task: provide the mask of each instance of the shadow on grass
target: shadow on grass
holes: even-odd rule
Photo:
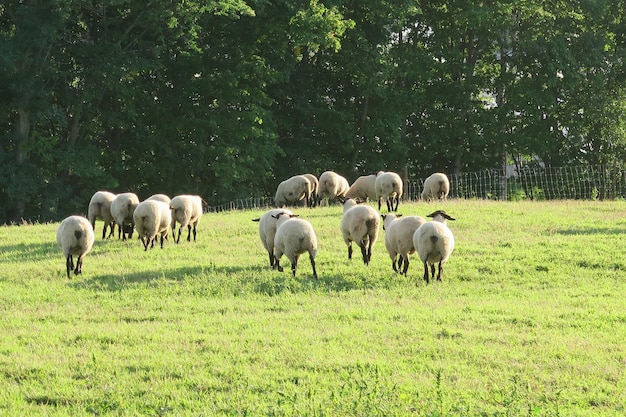
[[[614,228],[605,227],[607,228],[597,227],[592,228],[576,228],[556,230],[554,233],[568,236],[571,235],[622,235],[626,234],[626,229],[622,228]]]
[[[51,258],[51,254],[58,254],[61,259],[63,256],[61,250],[55,242],[36,243],[4,244],[0,244],[0,252],[3,256],[0,256],[0,263],[17,263],[25,261],[34,262]]]

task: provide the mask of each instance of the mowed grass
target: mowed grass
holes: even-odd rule
[[[456,248],[446,268],[444,283],[423,284],[423,269],[414,254],[407,278],[393,272],[385,247],[382,226],[370,266],[363,265],[358,247],[351,262],[339,232],[340,206],[294,210],[314,225],[320,242],[317,263],[319,280],[313,279],[308,256],[302,256],[295,279],[284,257],[285,272],[272,271],[252,220],[264,210],[205,214],[199,227],[197,242],[172,243],[145,252],[139,241],[101,240],[102,222],[96,224],[96,245],[84,261],[83,274],[66,279],[64,258],[55,242],[56,224],[0,227],[0,415],[5,416],[498,416],[621,416],[626,414],[626,202],[519,202],[449,201],[441,204],[401,203],[399,213],[423,215],[441,207],[458,220],[449,224],[456,237]]]

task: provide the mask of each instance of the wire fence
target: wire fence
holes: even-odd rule
[[[450,192],[448,198],[518,201],[522,200],[563,200],[568,199],[591,200],[605,200],[626,199],[626,170],[620,166],[599,166],[576,166],[555,168],[547,167],[524,167],[507,176],[506,170],[488,170],[476,172],[448,175],[450,182]],[[273,196],[236,199],[224,204],[209,207],[207,211],[214,212],[269,208],[274,206]],[[403,199],[411,201],[419,200],[425,178],[405,180]]]

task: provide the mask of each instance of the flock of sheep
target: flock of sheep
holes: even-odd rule
[[[348,259],[352,258],[352,242],[359,246],[364,264],[369,264],[372,256],[372,248],[378,237],[381,220],[385,231],[385,245],[392,261],[393,270],[406,276],[409,265],[409,256],[417,251],[424,266],[424,279],[428,284],[430,277],[435,278],[435,265],[438,264],[437,280],[442,280],[444,266],[454,248],[454,238],[445,220],[455,220],[440,209],[429,215],[434,220],[428,221],[419,216],[404,216],[390,213],[397,210],[404,186],[400,176],[392,172],[382,172],[359,177],[351,186],[344,177],[332,171],[326,171],[317,178],[310,174],[292,176],[278,185],[274,201],[277,208],[269,210],[259,218],[253,220],[259,222],[259,233],[262,243],[268,254],[270,267],[283,271],[280,261],[284,254],[291,263],[292,275],[296,275],[298,260],[302,254],[308,253],[314,275],[317,279],[315,260],[317,252],[317,239],[312,223],[300,218],[285,207],[301,204],[311,207],[322,204],[325,199],[343,204],[343,212],[340,224],[341,233],[348,248]],[[67,277],[70,273],[81,274],[84,256],[93,248],[96,219],[104,222],[102,239],[113,236],[117,225],[119,239],[131,238],[135,229],[146,251],[159,239],[162,248],[171,228],[174,241],[179,243],[183,228],[188,230],[187,240],[196,239],[196,229],[206,204],[199,195],[180,195],[171,199],[164,194],[156,194],[141,202],[134,193],[115,194],[105,191],[97,191],[90,200],[87,217],[72,215],[62,221],[57,231],[57,242],[65,255]],[[436,173],[426,179],[421,198],[427,200],[444,200],[449,192],[449,182],[446,174]],[[362,203],[369,199],[378,201],[378,209]],[[388,214],[379,214],[383,199],[387,205]],[[176,223],[180,225],[176,234]]]

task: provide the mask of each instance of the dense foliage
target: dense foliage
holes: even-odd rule
[[[0,9],[0,223],[23,218],[47,220],[86,210],[86,203],[94,190],[133,191],[144,197],[155,192],[200,194],[209,202],[220,203],[235,197],[270,195],[280,180],[297,173],[334,169],[352,180],[361,174],[381,169],[400,170],[407,166],[411,176],[423,176],[435,170],[458,172],[501,166],[507,159],[533,155],[551,167],[572,163],[605,163],[623,160],[625,138],[624,62],[626,35],[624,0],[488,1],[284,0],[138,1],[120,0],[6,0]]]

